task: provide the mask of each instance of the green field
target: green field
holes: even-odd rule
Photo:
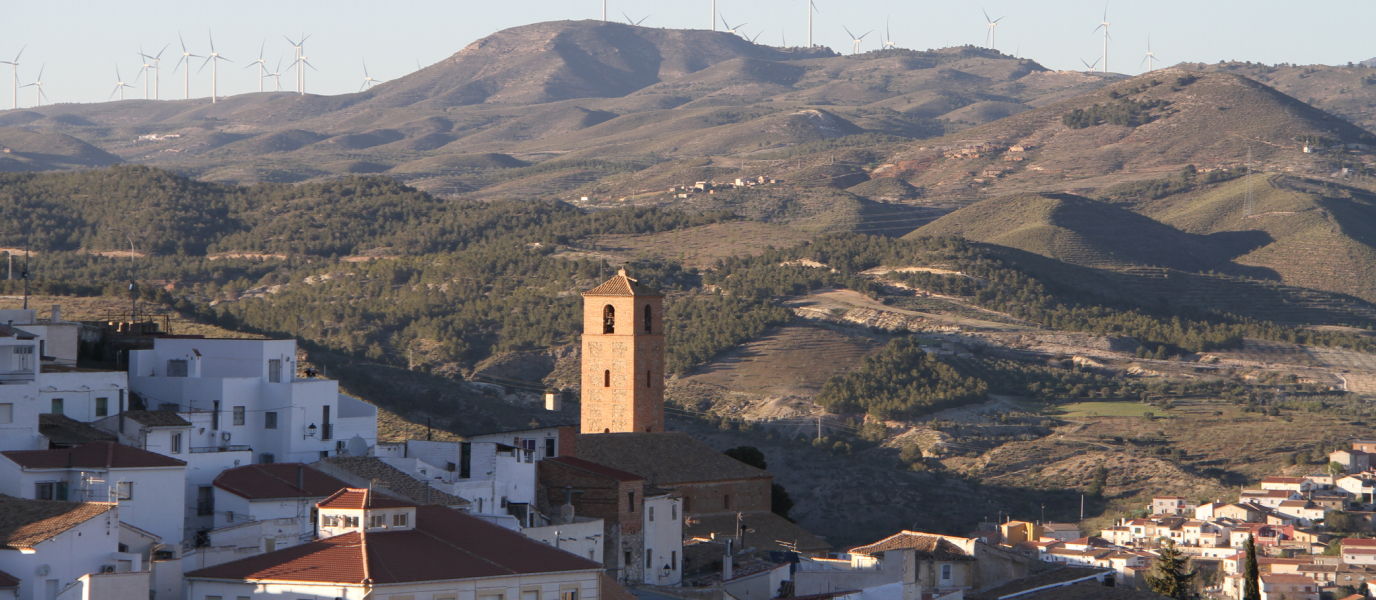
[[[1068,418],[1080,418],[1100,416],[1140,417],[1149,412],[1153,413],[1157,416],[1169,416],[1169,412],[1157,407],[1147,405],[1134,401],[1124,400],[1120,401],[1095,401],[1079,402],[1057,406],[1053,415]]]

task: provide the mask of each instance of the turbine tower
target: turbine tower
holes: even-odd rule
[[[288,42],[292,44],[295,50],[295,57],[291,64],[287,70],[296,69],[297,94],[305,95],[305,73],[302,65],[314,67],[308,64],[304,52],[304,43],[310,36],[303,33],[301,40],[293,42],[290,38],[286,38]]]
[[[892,40],[891,35],[889,24],[889,20],[890,19],[886,18],[885,40],[883,44],[883,49],[887,50],[892,49],[896,49],[896,43]]]
[[[275,87],[276,87],[275,91],[281,92],[280,77],[282,76],[281,65],[283,59],[279,58],[279,62],[274,72],[268,73],[263,77],[270,77],[274,78],[276,83]]]
[[[857,37],[852,33],[843,24],[843,28],[852,39],[854,44],[853,49],[853,54],[858,54],[860,45],[864,38],[874,31],[872,30],[858,37]]]
[[[820,12],[816,7],[813,0],[807,0],[807,48],[813,48],[813,12]]]
[[[602,0],[602,21],[605,22],[607,21],[607,0]]]
[[[202,72],[206,65],[212,65],[212,104],[217,102],[218,96],[218,63],[221,59],[232,63],[232,60],[223,57],[215,51],[213,44],[213,35],[210,35],[210,53],[200,69]]]
[[[180,33],[179,34],[179,41],[183,50],[182,57],[174,67],[174,72],[184,63],[188,66],[185,72],[184,93],[184,99],[189,99],[189,82],[190,74],[189,70],[191,62],[191,58],[199,58],[203,56],[190,53],[187,49]]]
[[[1151,49],[1150,38],[1148,38],[1147,51],[1143,61],[1143,63],[1147,63],[1149,71],[1154,71],[1154,63],[1157,59],[1154,53]]]
[[[1109,30],[1110,23],[1107,20],[1107,2],[1106,4],[1103,19],[1099,25],[1095,30],[1103,29],[1104,34],[1102,59],[1102,72],[1107,74],[1107,69],[1108,43],[1110,39]]]
[[[0,64],[8,64],[12,66],[13,70],[13,108],[17,109],[17,91],[19,88],[19,81],[17,73],[17,68],[19,64],[19,59],[26,46],[24,46],[16,56],[13,61],[0,61]]]
[[[42,98],[46,98],[46,94],[42,90],[42,75],[45,68],[45,63],[40,69],[38,77],[34,83],[27,84],[21,87],[36,87],[36,106],[41,107]]]
[[[144,98],[145,100],[149,99],[149,86],[151,77],[148,73],[151,66],[142,50],[141,46],[138,55],[144,58],[144,61],[139,71],[136,75],[135,82],[137,82],[140,78],[144,78]],[[122,93],[121,94],[121,100],[123,100]]]
[[[134,87],[124,82],[116,64],[117,82],[115,87],[107,101],[114,98],[115,93],[119,93],[120,99],[122,102],[124,99],[124,95],[123,88],[131,88]]]
[[[149,56],[140,51],[139,55],[151,64],[153,80],[153,94],[152,98],[156,100],[160,99],[160,57],[170,45],[169,42],[157,55]],[[149,68],[151,65],[145,65],[145,68]]]
[[[359,91],[363,91],[370,88],[374,85],[382,81],[371,77],[368,73],[366,66],[366,60],[362,62],[365,77]]]
[[[717,12],[716,5],[716,0],[711,0],[711,15],[709,19],[711,26],[711,31],[716,31],[715,25],[716,25]]]
[[[1006,17],[1000,17],[997,19],[991,19],[986,11],[982,10],[987,21],[988,31],[987,40],[989,49],[996,49],[996,37],[995,32],[997,23]]]
[[[248,64],[245,69],[251,68],[255,66],[259,67],[260,72],[259,85],[259,93],[263,92],[263,80],[268,75],[265,66],[265,61],[263,57],[263,52],[265,48],[265,39],[260,47],[260,54],[259,59]]]

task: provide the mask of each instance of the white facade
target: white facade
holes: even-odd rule
[[[168,543],[176,543],[183,538],[184,529],[182,504],[185,470],[181,465],[176,467],[57,469],[24,469],[7,457],[0,456],[0,493],[24,499],[38,499],[40,484],[65,483],[69,501],[102,502],[118,500],[120,518],[132,525],[158,536]]]
[[[220,488],[213,488],[214,500],[213,530],[244,523],[249,520],[263,521],[270,520],[290,520],[297,523],[295,535],[301,540],[307,540],[315,536],[315,527],[312,512],[313,505],[325,497],[264,499],[258,500],[249,500]]]
[[[347,453],[348,442],[356,436],[362,439],[365,448],[376,443],[376,407],[339,393],[337,381],[296,377],[296,344],[294,340],[182,339],[157,339],[153,349],[130,352],[130,385],[134,392],[142,396],[150,409],[174,409],[196,424],[192,446],[249,446],[257,462],[312,462],[324,456]]]
[[[641,559],[646,565],[643,582],[647,584],[673,586],[678,585],[682,579],[683,529],[682,500],[669,495],[650,496],[644,499],[642,515],[645,557]]]
[[[105,570],[116,571],[121,561],[129,561],[128,571],[143,571],[144,567],[136,553],[119,553],[120,517],[116,506],[107,511],[35,545],[32,552],[0,548],[0,570],[14,575],[20,579],[18,600],[49,600],[85,575]],[[142,598],[147,598],[148,587],[144,587]]]
[[[536,498],[536,452],[497,442],[441,442],[412,440],[402,444],[388,444],[377,447],[375,453],[382,461],[418,479],[429,481],[433,487],[473,502],[470,512],[475,515],[517,516],[522,527],[541,525],[533,510]]]
[[[576,600],[600,600],[600,572],[571,572],[470,579],[442,582],[425,582],[368,586],[332,583],[313,584],[289,582],[270,582],[238,583],[191,579],[187,580],[187,600],[205,600],[218,597],[226,600],[244,598],[255,600],[275,600],[304,598],[321,599],[366,600],[412,597],[416,600],[494,600],[569,600],[565,593],[576,590]]]
[[[497,432],[467,436],[468,440],[474,442],[490,442],[513,446],[531,451],[535,461],[560,456],[559,451],[561,435],[577,435],[573,427],[548,427],[534,429],[505,432]]]
[[[69,362],[41,361],[47,341],[36,332],[17,327],[17,335],[0,335],[0,451],[47,449],[47,441],[39,434],[39,414],[60,413],[79,421],[89,422],[118,412],[118,403],[127,390],[127,377],[123,372],[76,369],[73,360]],[[0,314],[0,324],[14,318],[15,314]],[[21,313],[26,311],[0,311],[0,313]],[[47,331],[49,327],[28,327]]]
[[[604,523],[603,519],[583,518],[576,518],[574,523],[523,528],[520,533],[530,538],[591,560],[602,564],[604,552]]]

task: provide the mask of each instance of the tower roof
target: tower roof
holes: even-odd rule
[[[597,296],[642,297],[663,297],[664,295],[641,284],[635,279],[627,277],[625,268],[621,268],[617,275],[598,286],[582,294],[584,297]]]

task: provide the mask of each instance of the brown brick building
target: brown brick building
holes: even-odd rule
[[[643,552],[643,506],[647,483],[644,477],[570,456],[543,459],[537,466],[540,490],[551,509],[570,503],[578,516],[604,519],[604,566],[620,579],[641,580],[642,575],[639,558]]]
[[[665,352],[662,316],[663,296],[628,277],[623,268],[616,276],[584,294],[584,324],[582,344],[581,433],[644,432],[664,432],[664,384]]]

